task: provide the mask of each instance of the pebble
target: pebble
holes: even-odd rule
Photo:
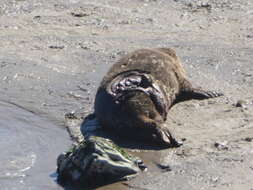
[[[65,115],[65,119],[78,119],[74,112],[69,112],[71,113],[66,113]]]
[[[240,107],[245,108],[247,103],[245,100],[238,100],[236,104],[235,103],[235,107]]]
[[[253,141],[253,137],[246,137],[244,140],[248,142],[252,142]]]
[[[161,164],[157,163],[156,166],[164,172],[167,172],[172,171],[171,167],[168,165]]]
[[[222,141],[224,142],[215,142],[214,145],[218,150],[228,150],[228,144],[227,146],[228,142],[226,141]]]
[[[66,46],[62,45],[50,45],[49,48],[54,49],[62,49]]]
[[[89,16],[93,13],[91,11],[87,10],[84,9],[80,7],[81,8],[72,11],[71,14],[72,16],[77,17],[82,17]]]

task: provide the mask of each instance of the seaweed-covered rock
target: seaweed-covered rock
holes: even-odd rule
[[[57,168],[59,182],[62,184],[70,182],[75,184],[79,184],[87,186],[96,186],[100,184],[106,184],[115,181],[121,180],[136,175],[139,170],[140,172],[139,164],[143,164],[138,159],[134,158],[127,153],[116,145],[110,140],[102,137],[93,136],[89,136],[84,140],[76,145],[69,151],[60,155],[57,160],[58,170]]]

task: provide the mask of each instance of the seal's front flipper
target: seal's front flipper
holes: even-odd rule
[[[155,136],[156,136],[156,139],[160,145],[168,147],[178,147],[182,145],[183,143],[176,140],[168,129],[157,129]]]

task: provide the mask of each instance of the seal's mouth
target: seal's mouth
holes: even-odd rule
[[[168,105],[165,96],[163,92],[157,83],[149,73],[144,73],[146,72],[135,70],[131,70],[133,71],[129,71],[123,72],[117,75],[111,82],[108,86],[107,89],[108,93],[112,95],[114,97],[115,103],[119,104],[125,101],[130,97],[134,96],[134,92],[136,91],[140,91],[148,95],[154,104],[157,110],[163,118],[165,121],[167,115]]]

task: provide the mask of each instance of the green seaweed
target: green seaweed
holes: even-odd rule
[[[113,149],[114,149],[124,156],[125,158],[131,161],[133,160],[133,157],[128,153],[117,145],[113,143],[111,143]]]

